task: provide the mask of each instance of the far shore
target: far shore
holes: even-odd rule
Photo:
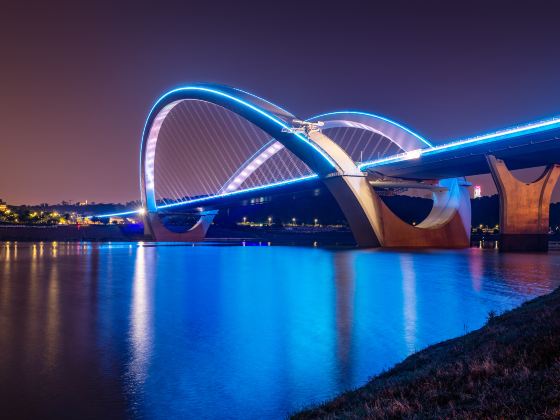
[[[355,247],[355,242],[351,232],[348,227],[342,226],[239,226],[227,227],[219,225],[212,225],[204,242],[219,242],[235,244],[243,242],[259,244],[315,246],[332,246]],[[92,242],[124,242],[153,241],[150,236],[144,234],[143,224],[110,224],[102,225],[98,224],[80,225],[46,225],[0,224],[0,241],[36,242],[45,241],[73,242],[77,241]],[[473,233],[471,237],[471,246],[483,248],[496,249],[499,241],[499,234],[491,233]],[[560,235],[556,234],[549,237],[549,250],[560,250]]]

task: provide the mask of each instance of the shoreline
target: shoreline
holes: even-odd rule
[[[390,369],[375,376],[366,384],[354,390],[346,392],[318,406],[306,408],[292,415],[291,419],[404,418],[447,418],[451,417],[470,418],[560,418],[560,324],[560,287],[550,293],[530,300],[517,307],[498,316],[493,313],[489,314],[487,323],[479,329],[459,337],[438,343],[411,355]]]
[[[31,242],[46,241],[73,242],[77,241],[94,242],[119,242],[152,241],[151,237],[144,234],[143,226],[139,224],[124,225],[119,224],[115,225],[0,225],[0,241],[8,241]],[[231,228],[212,225],[204,242],[229,241],[239,241],[270,243],[277,245],[337,246],[356,246],[352,234],[348,228],[318,227],[297,227],[293,228],[263,227],[245,227]],[[471,238],[471,247],[494,248],[499,238],[499,234],[473,234]],[[555,250],[560,249],[560,236],[552,234],[549,238],[549,250]]]
[[[144,234],[143,225],[56,225],[48,226],[0,225],[0,241],[36,242],[41,241],[77,242],[81,241],[90,242],[117,242],[152,241],[151,237]],[[210,242],[244,242],[286,244],[314,246],[319,244],[324,245],[354,246],[355,242],[351,233],[348,229],[334,229],[326,227],[316,228],[297,228],[293,229],[287,228],[241,228],[235,229],[211,226],[207,236],[201,243]]]

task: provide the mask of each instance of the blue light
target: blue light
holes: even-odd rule
[[[245,193],[259,191],[267,189],[306,181],[319,178],[317,174],[313,174],[307,176],[278,182],[255,187],[210,196],[169,204],[158,206],[158,209],[161,209],[180,206],[188,204],[197,203],[225,197],[237,195]],[[141,213],[144,209],[137,209],[137,210],[108,214],[87,216],[86,218],[101,218],[116,217]]]
[[[135,214],[143,212],[142,211],[142,209],[138,209],[136,210],[128,211],[116,213],[106,214],[96,215],[86,216],[85,218],[91,219],[92,218],[103,218],[118,217],[122,216]]]
[[[249,192],[253,192],[281,186],[288,185],[296,183],[310,180],[319,178],[317,174],[313,174],[307,176],[278,182],[250,188],[209,196],[186,201],[158,206],[158,209],[173,207],[189,204],[198,203],[220,198],[237,195]]]
[[[405,126],[395,121],[385,117],[378,115],[366,112],[360,111],[337,111],[325,113],[308,118],[306,121],[317,119],[328,116],[342,114],[353,114],[367,116],[376,118],[389,123],[398,127],[402,129],[412,135],[425,144],[429,147],[433,147],[433,145],[426,139],[415,132],[411,130]]]
[[[353,114],[375,118],[400,128],[414,137],[427,146],[426,148],[421,148],[371,161],[361,163],[358,167],[361,171],[371,167],[420,158],[425,155],[429,155],[451,150],[512,138],[534,133],[560,128],[560,117],[515,127],[435,146],[421,136],[396,121],[378,115],[360,111],[338,111],[321,114],[311,117],[307,121],[340,114]],[[288,124],[276,116],[240,98],[215,88],[200,86],[186,86],[173,89],[160,96],[151,109],[146,120],[142,134],[142,140],[140,152],[142,158],[143,144],[146,139],[148,124],[159,105],[172,95],[178,92],[195,91],[201,91],[220,96],[244,106],[273,122],[283,129],[291,130]],[[316,174],[307,176],[235,191],[226,192],[213,195],[160,206],[155,205],[155,210],[190,204],[201,203],[220,198],[268,189],[318,178]],[[318,146],[303,135],[291,132],[298,139],[308,144],[316,151],[335,169],[335,164],[329,156]],[[266,100],[235,88],[236,92],[243,93],[273,106],[290,116],[288,112]],[[107,217],[137,214],[139,210],[103,215],[94,217]],[[254,158],[274,140],[272,140],[256,152],[247,162]]]
[[[163,101],[169,96],[179,92],[196,90],[206,92],[224,97],[240,104],[254,111],[277,124],[282,128],[287,129],[292,128],[279,119],[257,107],[247,102],[236,97],[223,92],[219,90],[198,86],[187,86],[185,87],[177,88],[167,92],[156,101],[146,119],[142,135],[142,139],[145,139],[147,125],[150,118],[154,111],[162,101]],[[329,156],[317,146],[299,133],[293,133],[297,138],[311,146],[316,151],[334,168],[336,168],[335,164]],[[139,154],[142,158],[142,147]],[[270,104],[270,101],[262,100]]]
[[[552,130],[560,128],[560,117],[555,117],[550,119],[527,124],[520,126],[508,128],[494,132],[459,140],[444,144],[430,147],[425,149],[418,150],[418,157],[435,154],[448,151],[498,141],[505,140],[530,134]],[[372,161],[362,163],[359,167],[362,170],[375,166],[380,166],[409,159],[406,152],[399,154]]]
[[[455,141],[441,145],[435,146],[427,152],[432,152],[442,150],[446,150],[473,144],[478,144],[490,142],[512,138],[534,133],[552,130],[560,127],[560,117],[556,117],[550,119],[531,123],[520,126],[508,128],[494,132]]]

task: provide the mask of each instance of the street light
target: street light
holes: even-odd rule
[[[296,223],[296,219],[294,216],[292,219],[292,225],[295,225]]]
[[[268,217],[268,221],[269,227],[272,223],[272,217]]]

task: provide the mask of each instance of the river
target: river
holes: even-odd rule
[[[315,247],[194,245],[135,243],[0,243],[0,367],[2,412],[9,417],[142,418],[282,418],[298,409],[333,397],[341,392],[364,384],[367,379],[426,346],[482,327],[490,311],[501,312],[560,286],[560,251],[547,254],[503,254],[487,249],[416,251],[333,249]]]

